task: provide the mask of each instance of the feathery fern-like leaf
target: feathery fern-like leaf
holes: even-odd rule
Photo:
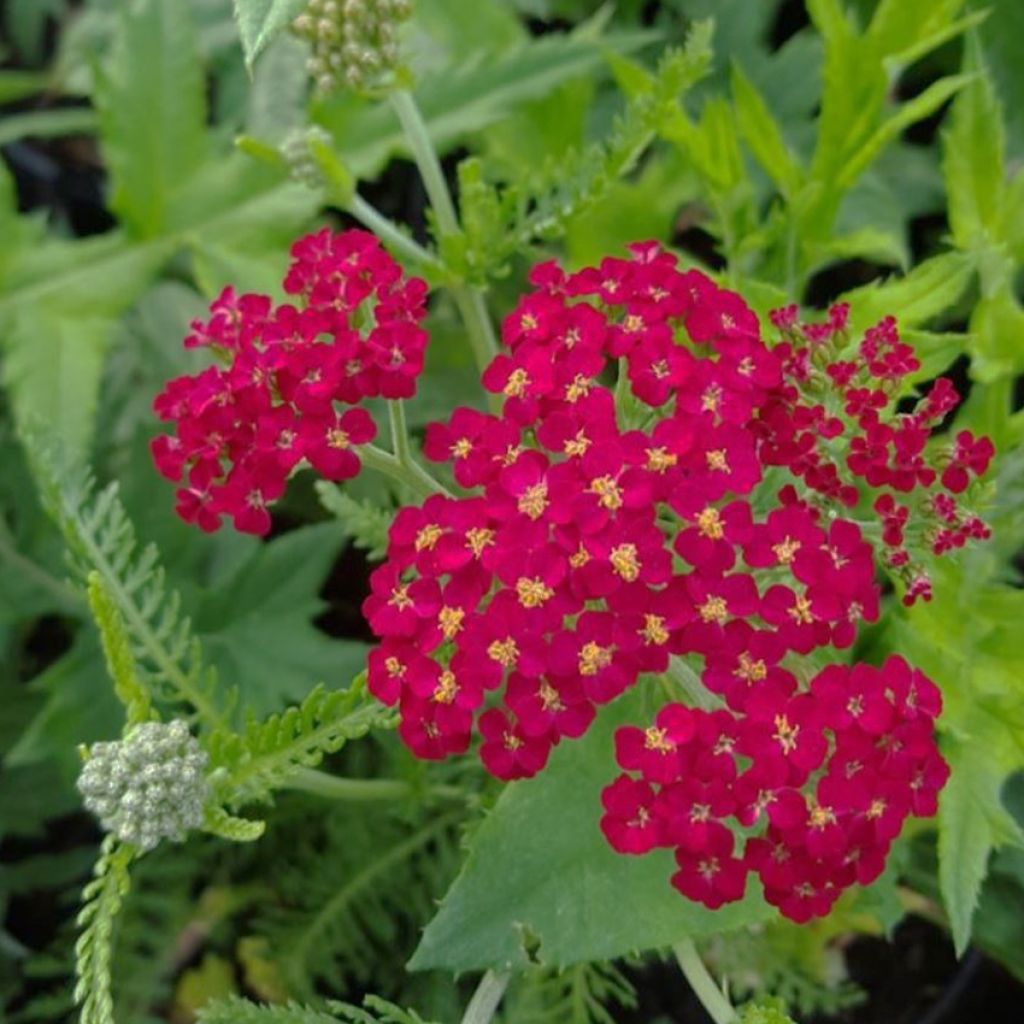
[[[327,481],[319,481],[314,485],[323,508],[336,517],[345,533],[356,547],[365,551],[368,561],[378,561],[384,558],[388,545],[388,534],[394,515],[394,510],[381,508],[366,500],[360,501],[347,494],[336,485]]]
[[[694,26],[684,48],[667,50],[650,82],[630,98],[616,121],[608,139],[564,157],[527,180],[498,189],[484,181],[483,166],[476,157],[463,161],[459,169],[464,238],[450,243],[462,246],[462,252],[445,252],[446,257],[476,283],[485,283],[489,277],[499,276],[514,253],[526,250],[537,242],[560,237],[573,217],[598,203],[615,181],[631,171],[664,120],[678,114],[679,97],[705,75],[710,65],[711,23],[702,21]]]
[[[346,690],[329,692],[322,685],[315,688],[302,703],[259,722],[251,720],[240,734],[226,729],[215,730],[209,737],[207,745],[217,796],[229,805],[236,806],[265,797],[298,769],[317,766],[326,754],[336,752],[349,740],[361,737],[374,728],[390,727],[394,714],[367,695],[361,677]]]
[[[87,579],[87,593],[93,618],[99,631],[109,673],[113,682],[115,693],[125,707],[127,724],[130,725],[145,721],[150,717],[151,707],[150,695],[140,680],[124,621],[99,573],[92,570]]]
[[[97,493],[93,477],[85,468],[64,466],[62,456],[39,437],[27,436],[23,440],[44,507],[63,535],[72,569],[84,584],[95,571],[103,583],[107,596],[120,614],[143,685],[160,701],[190,704],[204,725],[223,723],[227,715],[217,699],[215,674],[204,666],[200,641],[193,633],[189,619],[181,614],[179,594],[168,588],[155,545],[149,544],[140,550],[134,528],[119,498],[116,482]]]
[[[199,1024],[338,1024],[338,1017],[297,1003],[282,1005],[259,1004],[234,996],[206,1003],[198,1012]]]
[[[95,877],[86,885],[82,895],[83,906],[76,921],[81,930],[75,949],[75,963],[76,983],[73,999],[81,1006],[81,1024],[114,1024],[111,970],[115,930],[119,913],[130,883],[128,868],[135,851],[108,836],[105,840],[94,871]]]
[[[310,998],[320,981],[330,990],[342,991],[353,978],[364,984],[373,977],[388,977],[380,962],[396,957],[396,971],[412,949],[403,949],[403,936],[414,936],[435,911],[435,904],[456,873],[459,856],[456,827],[466,812],[461,809],[439,816],[426,812],[413,825],[377,808],[351,808],[344,814],[323,821],[317,843],[297,851],[287,873],[278,881],[279,900],[265,907],[258,920],[258,932],[268,940],[286,986],[294,996]]]
[[[613,1004],[627,1008],[636,1007],[636,991],[628,980],[614,965],[605,963],[583,963],[558,972],[541,968],[527,973],[517,980],[507,997],[502,1019],[512,1024],[616,1024],[610,1008]]]

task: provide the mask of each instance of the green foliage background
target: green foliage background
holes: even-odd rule
[[[468,765],[429,771],[402,755],[382,715],[351,688],[368,648],[327,578],[375,557],[401,490],[362,478],[342,491],[298,482],[281,511],[282,532],[265,545],[226,530],[210,538],[180,524],[147,456],[151,399],[167,379],[201,365],[179,345],[189,322],[226,283],[276,294],[291,240],[319,223],[339,223],[338,195],[291,182],[280,163],[259,161],[234,145],[240,134],[271,148],[310,123],[327,130],[337,159],[386,213],[429,240],[400,128],[388,106],[350,95],[310,98],[301,44],[278,30],[301,4],[259,0],[226,0],[7,0],[2,19],[0,214],[0,665],[0,953],[0,1021],[71,1020],[72,914],[100,845],[73,792],[79,744],[114,737],[151,691],[165,709],[191,708],[222,771],[223,816],[210,830],[242,839],[247,823],[228,816],[255,803],[268,828],[259,844],[233,847],[209,837],[144,858],[125,894],[116,850],[97,884],[124,898],[123,918],[110,935],[119,1021],[190,1020],[208,999],[246,995],[279,1008],[217,1002],[202,1013],[206,1022],[414,1021],[392,999],[432,1020],[454,1020],[464,998],[452,972],[518,965],[507,1020],[609,1021],[632,1000],[630,983],[606,962],[739,928],[754,995],[783,988],[802,1014],[843,1004],[821,951],[847,933],[885,934],[910,909],[948,926],[959,952],[973,941],[1024,979],[1024,819],[1012,780],[1024,765],[1021,551],[1024,546],[1024,309],[1024,70],[1024,8],[1014,0],[808,0],[802,13],[771,0],[680,0],[600,6],[580,0],[421,0],[405,41],[420,109],[458,187],[462,231],[434,240],[444,267],[421,268],[438,284],[462,281],[485,289],[493,317],[509,310],[531,261],[553,254],[581,266],[647,236],[678,245],[757,307],[849,299],[858,329],[894,312],[922,358],[921,382],[951,368],[969,393],[955,426],[992,435],[998,447],[992,543],[942,568],[934,602],[908,611],[893,603],[860,652],[871,658],[897,649],[939,681],[944,691],[943,750],[954,769],[937,817],[901,842],[892,871],[799,940],[753,897],[718,916],[666,898],[664,863],[613,858],[587,824],[606,773],[615,709],[585,741],[559,751],[547,776],[497,792]],[[480,404],[472,361],[447,290],[431,305],[429,366],[409,417],[414,430],[460,401]],[[33,153],[79,170],[103,168],[104,230],[86,235],[61,198],[25,212],[24,160]],[[382,807],[278,790],[323,758],[342,775],[399,779],[405,796]],[[44,908],[38,929],[23,930],[25,901]],[[366,991],[381,997],[364,1009],[321,1002],[325,994],[359,1004]],[[470,794],[453,804],[431,795],[441,785]],[[106,1020],[105,1007],[86,1004],[87,1020]],[[706,945],[727,974],[729,955]],[[613,896],[631,893],[629,916]],[[746,1019],[776,1019],[768,1006]]]

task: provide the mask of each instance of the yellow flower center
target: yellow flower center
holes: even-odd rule
[[[614,570],[621,578],[628,582],[633,582],[639,577],[641,566],[638,557],[638,551],[636,545],[629,543],[624,543],[612,549],[609,559]]]
[[[644,627],[638,632],[649,645],[661,646],[668,642],[669,634],[665,624],[665,620],[662,616],[646,613],[644,617]]]
[[[503,640],[494,640],[487,649],[487,653],[490,658],[506,668],[514,666],[518,660],[519,654],[518,646],[513,638],[508,637]]]
[[[792,563],[796,554],[801,549],[801,542],[793,539],[787,536],[784,540],[772,546],[772,550],[780,564],[788,565]]]
[[[610,665],[612,661],[612,648],[602,647],[595,642],[591,641],[584,645],[580,652],[578,664],[579,673],[583,676],[593,676]]]
[[[540,518],[548,506],[548,487],[546,482],[542,481],[528,487],[520,496],[518,502],[518,510],[533,520]]]
[[[706,463],[709,469],[726,472],[730,469],[727,459],[727,453],[725,449],[707,451],[706,456]]]
[[[788,755],[797,748],[800,726],[791,724],[786,715],[775,715],[774,722],[776,730],[772,738],[780,744],[784,753]]]
[[[438,684],[432,695],[432,700],[437,703],[446,704],[450,704],[454,702],[458,692],[458,686],[455,675],[449,670],[444,670],[439,679]]]
[[[529,609],[535,608],[543,604],[554,595],[554,590],[546,585],[539,577],[521,577],[517,580],[516,589],[518,598],[522,606]]]
[[[724,527],[718,510],[712,507],[708,507],[698,514],[696,521],[699,532],[704,536],[713,540],[720,540],[724,535]]]
[[[594,479],[588,489],[589,493],[596,495],[604,508],[614,511],[622,507],[623,501],[621,490],[613,476],[603,476]]]
[[[441,526],[437,524],[428,524],[418,532],[414,542],[415,550],[418,552],[425,550],[432,550],[435,546],[437,542],[443,535],[443,530]]]
[[[698,609],[698,613],[704,623],[715,622],[721,625],[728,617],[728,610],[727,605],[724,599],[718,596],[709,597]]]
[[[443,606],[438,615],[439,626],[445,639],[450,641],[461,631],[465,615],[465,609],[459,607]]]

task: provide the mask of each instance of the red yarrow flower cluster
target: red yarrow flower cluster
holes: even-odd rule
[[[854,884],[868,885],[882,873],[889,850],[908,815],[932,816],[949,769],[934,745],[934,723],[942,704],[936,685],[899,657],[890,657],[882,667],[834,665],[818,673],[804,690],[742,716],[724,710],[708,712],[671,704],[663,708],[649,728],[624,727],[616,733],[616,759],[624,772],[604,791],[602,829],[612,847],[625,854],[642,854],[657,848],[674,848],[678,868],[671,882],[683,895],[712,909],[743,898],[751,872],[759,876],[767,900],[794,922],[827,914],[842,891]]]
[[[911,412],[899,412],[898,402],[908,396],[908,379],[921,368],[912,347],[901,340],[895,319],[888,316],[854,342],[847,328],[848,307],[834,306],[824,324],[801,324],[795,306],[773,312],[771,319],[785,340],[773,350],[782,360],[785,382],[761,413],[756,428],[762,439],[761,453],[766,465],[785,466],[811,490],[844,508],[857,507],[866,493],[881,524],[886,565],[902,584],[905,604],[932,597],[923,555],[938,556],[989,536],[990,530],[965,502],[973,481],[985,473],[995,452],[991,440],[960,431],[952,445],[929,444],[935,429],[961,401],[949,379],[939,378]],[[847,440],[841,447],[833,442],[842,434]]]
[[[681,849],[676,887],[712,907],[739,897],[753,868],[784,913],[799,920],[825,911],[842,887],[871,877],[910,808],[926,809],[946,775],[933,742],[932,716],[916,719],[900,696],[885,696],[885,729],[876,734],[846,707],[877,696],[871,669],[839,667],[802,689],[793,670],[811,651],[850,648],[860,624],[878,619],[880,594],[873,547],[844,510],[859,502],[859,491],[816,454],[818,444],[841,436],[851,412],[806,406],[800,356],[791,340],[770,348],[747,304],[651,243],[631,247],[631,255],[571,274],[545,263],[531,273],[533,288],[503,323],[504,350],[482,375],[485,388],[504,398],[500,416],[460,407],[447,423],[428,427],[423,454],[447,465],[469,498],[436,497],[398,514],[386,562],[374,575],[365,614],[382,643],[370,658],[369,689],[400,712],[400,736],[419,757],[438,758],[466,751],[478,732],[480,758],[491,773],[505,780],[536,775],[560,741],[584,734],[599,707],[617,698],[646,673],[665,673],[678,656],[702,660],[702,682],[724,705],[709,715],[670,705],[651,731],[627,733],[619,752],[621,766],[641,774],[614,783],[607,821],[608,840],[623,850],[664,789],[657,820],[676,822],[656,843]],[[841,403],[903,435],[894,448],[909,452],[896,469],[926,468],[903,420],[890,428],[875,397],[852,394],[860,371],[855,367],[838,387]],[[911,360],[886,326],[871,334],[861,354],[870,371],[896,380]],[[829,346],[847,330],[847,312],[837,307],[826,323],[805,331],[808,345]],[[779,807],[741,855],[726,819],[751,827],[778,794]],[[664,779],[644,751],[648,742],[689,751]],[[792,856],[786,873],[756,863],[762,843],[783,844]],[[787,467],[795,479],[764,502],[764,470]],[[895,790],[920,771],[930,787],[917,803]],[[986,455],[964,440],[956,464],[974,471]],[[916,424],[933,423],[944,396],[941,385]],[[691,837],[687,817],[694,803],[712,809]],[[833,814],[838,825],[823,846],[817,830]],[[864,774],[839,795],[839,775],[851,780],[863,765]],[[907,742],[910,755],[898,757],[885,746]],[[604,384],[617,366],[617,401]],[[886,527],[893,538],[900,513],[894,509]],[[874,823],[886,799],[885,825]]]
[[[209,348],[221,364],[169,382],[153,404],[160,419],[176,424],[174,434],[157,436],[151,448],[157,468],[167,479],[179,484],[176,508],[181,517],[207,531],[216,530],[227,515],[239,531],[263,535],[270,530],[269,506],[283,495],[289,475],[303,462],[331,481],[346,480],[360,472],[358,446],[370,442],[377,432],[371,416],[357,404],[370,397],[407,398],[414,394],[428,338],[420,323],[425,314],[426,283],[406,277],[373,235],[358,230],[335,234],[325,230],[297,241],[283,288],[296,301],[275,306],[268,297],[225,290],[212,305],[210,319],[194,323],[184,346]]]

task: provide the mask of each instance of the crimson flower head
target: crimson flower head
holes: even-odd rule
[[[216,530],[227,515],[242,532],[266,535],[271,525],[269,507],[283,495],[289,475],[301,464],[307,464],[327,480],[342,481],[355,476],[361,468],[358,448],[374,439],[377,429],[365,409],[351,407],[370,397],[411,398],[424,362],[427,335],[419,324],[425,314],[426,284],[406,277],[373,235],[358,230],[334,234],[326,230],[296,241],[284,286],[296,303],[275,305],[266,296],[242,294],[229,287],[211,304],[210,319],[193,323],[185,347],[208,349],[219,362],[200,373],[171,380],[153,404],[159,418],[175,425],[175,434],[157,436],[151,447],[158,472],[178,485],[177,512],[206,531]]]

